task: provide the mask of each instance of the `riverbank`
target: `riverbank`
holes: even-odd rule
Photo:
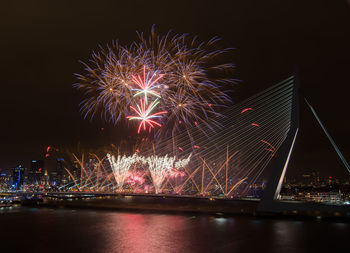
[[[84,198],[78,199],[69,199],[45,198],[44,201],[35,203],[36,205],[44,207],[80,208],[117,210],[136,211],[142,211],[182,213],[193,213],[214,214],[237,215],[247,215],[252,216],[254,215],[259,201],[241,200],[233,200],[206,198],[185,198],[160,196],[121,196],[113,197],[109,196],[107,197]]]
[[[28,200],[22,203],[22,205],[29,206],[53,208],[87,209],[123,211],[145,213],[145,212],[160,213],[193,214],[217,215],[222,216],[246,216],[275,218],[308,219],[325,219],[350,221],[350,215],[342,215],[331,213],[325,213],[310,211],[289,211],[277,213],[257,213],[259,202],[258,200],[238,199],[205,198],[201,197],[195,198],[172,196],[132,195],[120,195],[118,196],[99,196],[80,198],[66,198],[51,196],[38,200],[39,199]]]

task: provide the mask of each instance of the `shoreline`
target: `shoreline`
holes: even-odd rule
[[[261,213],[257,212],[257,208],[260,202],[255,200],[219,199],[197,198],[197,199],[160,196],[120,196],[110,197],[102,197],[78,199],[63,199],[50,197],[39,200],[31,200],[21,203],[22,206],[54,208],[82,209],[120,211],[143,213],[154,213],[198,215],[212,215],[222,217],[244,216],[260,218],[315,220],[322,220],[343,221],[350,222],[350,215],[336,215],[329,213],[299,212],[269,213]]]

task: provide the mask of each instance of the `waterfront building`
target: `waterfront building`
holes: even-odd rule
[[[51,178],[51,185],[54,186],[58,186],[62,184],[64,179],[63,174],[64,176],[64,159],[62,158],[57,158],[56,161],[55,167],[51,173],[50,180]]]
[[[42,160],[32,160],[31,162],[30,169],[28,175],[28,184],[35,185],[39,185],[42,183],[44,172],[44,161]]]
[[[23,186],[24,180],[24,176],[25,168],[20,165],[19,165],[16,167],[11,169],[12,171],[11,184],[11,188],[14,190],[21,190]]]
[[[6,173],[1,173],[0,176],[0,189],[1,191],[5,191],[9,189],[10,187],[10,182],[11,178],[10,174]]]

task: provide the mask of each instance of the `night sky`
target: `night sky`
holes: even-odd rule
[[[345,1],[292,1],[288,0],[262,1],[89,1],[43,1],[7,1],[0,6],[0,81],[1,85],[0,100],[1,105],[0,168],[4,168],[22,163],[28,167],[30,159],[42,159],[46,145],[61,147],[73,147],[79,142],[87,146],[109,145],[121,137],[118,129],[99,120],[89,122],[80,115],[78,106],[81,96],[72,86],[76,80],[73,73],[83,73],[83,66],[78,62],[88,60],[93,49],[117,39],[123,44],[128,44],[137,38],[135,30],[149,32],[153,23],[162,34],[171,29],[177,33],[197,34],[203,40],[216,36],[222,37],[225,46],[236,48],[231,59],[237,66],[235,77],[243,81],[233,89],[233,99],[237,102],[292,75],[295,68],[299,71],[302,90],[316,110],[347,159],[350,160],[349,128],[350,40],[350,4]],[[301,109],[301,129],[290,171],[296,173],[308,169],[318,169],[322,172],[334,175],[346,171],[308,109],[302,104]]]

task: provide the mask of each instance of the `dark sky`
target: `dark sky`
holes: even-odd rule
[[[79,141],[87,145],[100,145],[112,143],[118,135],[116,128],[99,121],[92,123],[83,119],[78,110],[79,93],[71,87],[75,81],[73,73],[82,73],[83,68],[79,60],[87,61],[92,50],[97,49],[98,44],[103,45],[117,39],[124,45],[136,39],[136,30],[148,32],[154,23],[160,32],[164,33],[170,29],[177,33],[185,33],[196,34],[204,40],[216,35],[222,37],[227,46],[236,48],[232,61],[237,65],[236,78],[243,81],[234,90],[233,99],[239,101],[291,75],[296,65],[299,71],[302,89],[316,109],[346,157],[350,160],[349,126],[350,42],[350,6],[346,1],[312,0],[292,1],[288,0],[262,1],[111,1],[26,1],[2,1],[0,8],[0,81],[2,89],[0,93],[1,112],[0,161],[1,168],[23,163],[27,165],[30,160],[42,157],[45,146],[74,146]],[[321,131],[306,107],[302,107],[302,128],[293,159],[298,162],[291,163],[294,170],[312,168],[332,171],[344,169]],[[100,129],[103,125],[106,129],[102,134]]]

